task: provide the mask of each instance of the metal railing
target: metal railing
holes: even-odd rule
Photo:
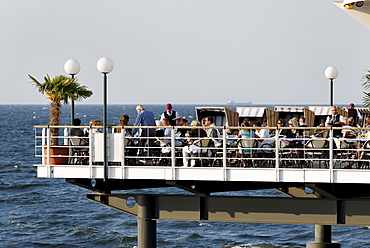
[[[257,137],[237,137],[238,132],[242,129],[251,131],[257,128],[222,127],[139,127],[143,129],[170,130],[170,136],[163,137],[151,135],[130,137],[130,130],[138,127],[128,126],[123,128],[119,126],[109,126],[107,135],[108,139],[108,166],[145,166],[220,167],[267,168],[328,169],[370,169],[370,144],[366,134],[370,132],[370,128],[350,128],[351,133],[356,135],[351,137],[334,137],[334,131],[348,130],[348,128],[320,128],[322,132],[317,132],[315,127],[293,128],[297,130],[305,130],[304,135],[289,138],[277,135],[281,129],[290,129],[292,128],[260,127],[270,132],[271,136],[263,141]],[[56,126],[52,128],[59,128],[62,135],[50,137],[50,126],[35,126],[35,156],[42,158],[42,165],[49,166],[54,164],[61,165],[91,166],[90,167],[103,165],[103,133],[95,132],[99,127],[81,126],[77,127],[69,126]],[[193,129],[217,129],[220,134],[217,138],[179,136],[179,129],[185,129],[189,131]],[[69,136],[70,128],[80,128],[85,130],[86,136],[82,137]],[[60,145],[50,145],[50,138],[58,139]],[[75,142],[79,140],[83,143]]]

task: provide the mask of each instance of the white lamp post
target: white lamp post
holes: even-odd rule
[[[325,72],[325,76],[329,79],[330,79],[330,106],[333,106],[333,79],[334,79],[338,76],[338,72],[336,68],[331,66],[330,66],[326,68]]]
[[[80,70],[80,66],[79,62],[73,59],[69,59],[71,60],[66,61],[64,65],[64,69],[67,74],[71,75],[72,80],[74,77],[74,75],[78,74]],[[74,100],[71,100],[71,124],[73,124],[74,116]]]
[[[103,142],[104,149],[103,153],[104,159],[104,181],[107,181],[108,177],[108,169],[107,138],[107,74],[111,72],[113,70],[114,66],[112,60],[106,57],[103,57],[98,60],[97,65],[97,70],[103,74],[103,123],[104,143]]]

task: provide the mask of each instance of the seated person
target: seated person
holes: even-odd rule
[[[169,119],[165,118],[161,120],[164,127],[169,127],[163,129],[163,138],[161,139],[160,140],[168,145],[171,145],[171,140],[173,128],[172,127],[170,124],[170,123]],[[182,146],[182,143],[179,141],[175,140],[175,146]]]
[[[129,156],[133,156],[137,155],[138,149],[135,144],[132,133],[132,129],[130,128],[124,128],[125,126],[129,126],[129,119],[130,121],[129,115],[125,114],[121,116],[118,122],[120,123],[116,126],[121,126],[121,128],[114,128],[114,133],[120,133],[124,131],[125,131],[125,139],[127,142],[126,146],[127,145],[125,154]]]
[[[100,120],[91,120],[89,124],[91,127],[92,134],[93,133],[102,133],[102,130],[99,128],[93,126],[100,126],[102,125]],[[89,136],[89,128],[85,128],[84,131],[86,136]]]
[[[299,120],[299,127],[308,127],[306,123],[306,119],[305,117],[301,117]],[[298,132],[300,137],[304,137],[307,130],[303,129],[299,129]]]
[[[370,139],[370,130],[362,130],[362,136],[367,139]],[[364,127],[366,128],[370,128],[370,116],[366,116],[365,119]]]
[[[326,126],[326,122],[325,119],[320,119],[320,124],[316,127],[325,127]],[[317,132],[322,132],[325,130],[323,129],[315,129],[315,132],[319,133]]]
[[[349,138],[353,138],[357,137],[357,132],[351,128],[355,127],[355,122],[353,118],[351,117],[350,117],[346,120],[346,124],[343,127],[342,133],[342,137]]]
[[[250,129],[241,129],[237,137],[238,137],[238,139],[248,138],[250,139],[254,138],[254,130]],[[243,154],[250,153],[251,151],[251,149],[246,149],[240,148],[240,149],[236,151],[236,153],[235,158],[241,158]],[[249,127],[249,124],[248,119],[244,119],[240,126],[243,127]],[[231,164],[235,164],[239,162],[238,161],[237,159],[232,159]],[[245,164],[243,163],[243,165],[247,165]],[[253,144],[253,143],[254,142],[250,143]],[[244,162],[246,161],[241,161]]]
[[[125,114],[123,115],[122,115],[119,121],[117,122],[119,122],[118,126],[123,126],[121,127],[128,126],[129,126],[129,119],[130,121],[129,115]],[[130,128],[126,128],[124,129],[125,131],[125,137],[130,137],[134,136],[132,134],[132,129]],[[122,132],[123,128],[115,128],[114,131],[114,133],[118,133]]]
[[[186,133],[187,133],[191,130],[186,128],[180,128],[182,129],[177,129],[177,135],[179,135],[181,137],[185,137]],[[181,127],[185,127],[188,126],[188,120],[185,118],[179,118],[178,121]]]
[[[256,128],[255,135],[254,135],[258,142],[258,148],[271,148],[271,147],[270,143],[272,142],[271,138],[267,129],[263,129],[261,128],[261,124],[259,121],[255,121],[257,122],[254,122],[253,126]]]
[[[172,135],[171,136],[172,132],[172,128],[165,128],[163,129],[164,133],[164,137],[171,137]],[[170,123],[169,119],[165,118],[163,118],[162,121],[162,125],[166,127],[170,127],[171,126]]]
[[[187,136],[188,137],[187,141],[189,145],[182,148],[183,162],[183,166],[188,168],[189,164],[189,156],[193,157],[194,153],[197,153],[201,148],[195,145],[192,143],[196,140],[207,136],[206,132],[202,129],[198,128],[195,128],[190,130]],[[194,120],[191,122],[191,126],[195,127],[199,127],[201,126],[198,120]],[[190,166],[193,167],[195,166],[195,160],[191,158],[190,162]]]
[[[297,129],[287,129],[287,138],[294,138],[299,137],[299,133]],[[289,125],[289,127],[298,127],[298,122],[294,119],[290,119],[288,123]]]
[[[218,138],[220,138],[220,134],[218,129],[213,128],[209,128],[205,129],[206,133],[207,133],[207,137],[212,138],[210,146],[219,147],[222,143],[221,144],[222,140]],[[209,116],[202,119],[202,126],[205,127],[215,127],[213,119],[213,117]]]
[[[277,133],[278,135],[283,137],[287,137],[287,134],[288,130],[286,129],[278,129],[278,133]],[[278,128],[283,127],[285,127],[286,122],[285,119],[279,119],[277,122],[277,126]]]
[[[69,133],[70,136],[85,136],[85,133],[80,128],[74,127],[73,129],[72,127]],[[80,126],[81,124],[81,120],[77,118],[73,120],[73,126]]]
[[[69,143],[72,147],[71,147],[72,152],[72,156],[70,159],[70,163],[73,164],[88,164],[88,160],[87,156],[89,151],[88,146],[88,140],[85,138],[81,138],[86,136],[85,135],[84,131],[79,128],[75,127],[69,131],[69,135],[71,136],[69,139]],[[73,120],[73,126],[80,126],[81,122],[81,120],[77,118]],[[85,146],[88,148],[80,147],[79,147],[78,146]],[[74,147],[72,146],[77,146],[77,147]]]

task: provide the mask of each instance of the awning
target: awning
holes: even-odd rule
[[[225,107],[195,107],[197,118],[199,121],[203,118],[208,116],[212,116],[214,119],[214,124],[217,126],[230,126],[228,127],[238,126],[239,118],[239,114],[235,111],[232,110]]]
[[[315,113],[315,115],[323,116],[326,115],[331,115],[331,107],[323,106],[309,106],[308,108]]]
[[[238,112],[240,117],[246,117],[244,118],[253,117],[258,117],[262,118],[262,117],[267,119],[268,126],[272,127],[277,125],[276,124],[278,119],[278,113],[275,111],[269,108],[265,107],[236,107],[237,112]]]
[[[326,116],[331,115],[331,106],[308,106],[309,109],[314,112],[316,116]],[[342,115],[342,116],[346,117],[348,116],[348,112],[344,109],[342,108],[338,108],[338,114]]]
[[[263,117],[264,113],[265,113],[266,107],[236,107],[236,111],[239,113],[239,117]]]
[[[315,115],[314,111],[311,110],[305,107],[295,106],[275,106],[275,111],[279,112],[292,113],[302,113],[306,120],[306,124],[309,126],[313,126],[314,124]]]

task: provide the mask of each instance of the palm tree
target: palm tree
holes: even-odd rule
[[[363,99],[362,97],[363,103],[366,107],[369,107],[370,105],[370,92],[364,92],[367,91],[370,89],[370,70],[366,69],[367,73],[367,74],[364,75],[362,79],[364,80],[362,84],[363,87],[365,91],[363,92],[364,94]]]
[[[48,97],[46,98],[51,100],[50,111],[50,119],[49,126],[56,126],[60,125],[61,103],[68,104],[68,101],[71,100],[75,101],[85,99],[93,95],[93,92],[87,89],[86,86],[83,86],[78,83],[76,78],[70,78],[63,75],[56,76],[52,79],[48,74],[44,77],[44,81],[45,82],[41,83],[35,78],[29,74],[27,74],[40,93],[44,94]],[[59,136],[59,128],[50,128],[51,136]],[[51,138],[51,145],[58,145],[58,138]]]

